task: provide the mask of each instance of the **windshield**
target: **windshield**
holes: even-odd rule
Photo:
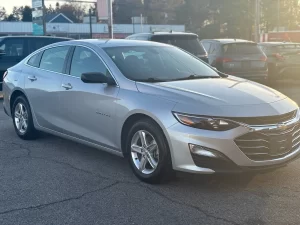
[[[230,44],[226,44],[222,46],[223,50],[224,53],[229,54],[260,54],[261,52],[260,48],[254,43],[234,43]]]
[[[168,35],[162,36],[164,35],[153,36],[152,40],[157,42],[164,43],[176,46],[185,50],[196,55],[205,55],[207,54],[203,46],[199,40],[197,36],[179,35]]]
[[[190,79],[210,77],[219,77],[219,75],[212,69],[193,56],[177,48],[172,47],[150,46],[129,46],[124,47],[115,47],[103,48],[115,63],[120,70],[127,78],[135,81],[154,82],[161,82],[182,79]]]

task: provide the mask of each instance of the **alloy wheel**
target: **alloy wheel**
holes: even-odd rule
[[[154,137],[147,131],[143,130],[138,130],[133,136],[131,142],[131,156],[134,164],[137,169],[142,173],[146,175],[148,175],[154,172],[157,167],[159,160],[159,149],[156,141]]]
[[[23,104],[19,102],[16,106],[15,108],[14,117],[15,124],[18,131],[22,134],[26,133],[28,126],[28,115],[27,110],[24,104]]]

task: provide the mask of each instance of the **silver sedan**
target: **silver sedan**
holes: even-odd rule
[[[83,40],[57,43],[38,50],[10,69],[4,75],[4,108],[7,114],[13,118],[13,124],[19,137],[23,139],[35,139],[39,131],[47,132],[107,151],[127,158],[135,175],[145,182],[156,183],[171,177],[174,170],[201,174],[212,174],[218,172],[237,172],[270,169],[285,165],[298,157],[300,150],[300,127],[299,122],[300,114],[297,104],[279,92],[257,83],[219,73],[195,57],[175,47],[151,42],[120,40]]]

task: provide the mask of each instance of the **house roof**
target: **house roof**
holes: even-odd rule
[[[51,23],[73,23],[73,21],[71,20],[66,16],[62,13],[56,13],[52,14],[47,14],[45,17],[46,22]]]

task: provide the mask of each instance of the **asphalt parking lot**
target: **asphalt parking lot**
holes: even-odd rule
[[[33,225],[56,225],[143,224],[247,224],[251,225],[280,224],[300,224],[300,161],[296,161],[285,167],[273,172],[254,176],[250,175],[240,175],[196,176],[180,174],[171,183],[153,186],[142,183],[135,178],[128,165],[124,159],[78,144],[49,135],[44,135],[36,141],[22,141],[16,136],[11,121],[4,113],[0,106],[0,225],[16,225],[20,224]],[[277,84],[276,88],[290,97],[300,104],[300,93],[299,84],[290,82]]]

